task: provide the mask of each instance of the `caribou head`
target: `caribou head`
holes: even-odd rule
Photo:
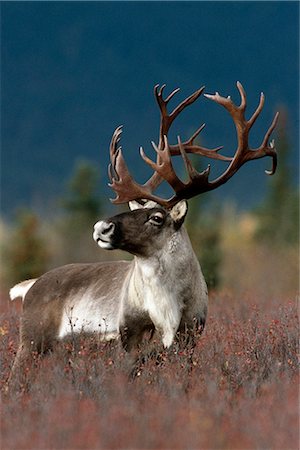
[[[169,210],[152,201],[141,203],[134,201],[129,202],[130,212],[117,215],[113,217],[96,223],[94,227],[93,237],[100,247],[106,249],[121,249],[138,256],[150,256],[155,254],[164,247],[165,243],[169,241],[176,231],[178,231],[184,221],[187,211],[187,202],[183,200],[176,204]]]

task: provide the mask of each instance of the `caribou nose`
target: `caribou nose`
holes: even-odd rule
[[[104,223],[101,232],[102,234],[107,236],[111,236],[113,233],[115,228],[115,224],[111,222],[109,223]]]
[[[100,237],[103,236],[108,237],[112,235],[114,231],[115,227],[115,224],[112,222],[100,221],[96,223],[94,227],[95,233],[97,233]]]
[[[105,248],[109,248],[111,245],[111,239],[114,233],[115,228],[115,224],[112,222],[102,221],[100,221],[95,224],[94,229],[93,237],[96,242],[102,247]]]

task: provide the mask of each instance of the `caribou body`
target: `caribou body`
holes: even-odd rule
[[[241,98],[241,105],[235,105],[230,97],[223,97],[217,94],[205,96],[223,106],[232,117],[237,133],[237,149],[232,157],[219,154],[220,147],[210,150],[194,143],[204,124],[187,141],[169,145],[167,136],[174,119],[189,105],[199,98],[204,89],[200,89],[180,103],[170,114],[167,110],[168,103],[179,90],[174,90],[167,98],[163,98],[164,87],[155,86],[154,92],[161,114],[160,132],[158,145],[152,144],[157,156],[156,162],[149,159],[141,148],[140,152],[143,159],[155,172],[144,185],[138,184],[130,174],[119,145],[122,127],[116,129],[111,140],[109,173],[112,187],[116,194],[115,203],[129,203],[131,211],[117,215],[109,219],[97,222],[94,228],[93,239],[104,249],[122,249],[135,256],[131,262],[125,261],[89,264],[72,264],[52,270],[35,280],[28,280],[17,285],[11,289],[11,298],[23,297],[23,313],[20,330],[20,344],[13,367],[12,374],[23,364],[33,350],[42,353],[52,348],[56,342],[73,333],[97,333],[103,341],[120,338],[125,350],[130,350],[138,345],[146,330],[156,331],[160,333],[163,345],[167,348],[171,346],[177,332],[183,330],[191,335],[196,326],[202,330],[206,318],[208,297],[206,284],[183,223],[187,212],[187,199],[217,188],[226,182],[248,161],[268,156],[272,158],[272,170],[267,174],[272,174],[276,171],[277,157],[273,141],[268,143],[271,134],[277,124],[278,112],[266,133],[259,148],[251,149],[248,142],[249,131],[263,108],[264,97],[261,93],[259,105],[249,120],[245,120],[246,94],[239,81],[237,85]],[[214,180],[209,180],[210,167],[200,173],[195,170],[187,156],[188,152],[229,163],[224,172]],[[172,156],[181,155],[189,177],[187,182],[183,182],[175,173],[172,163]],[[169,200],[156,196],[153,192],[165,180],[175,192]]]
[[[33,350],[43,353],[53,348],[56,342],[74,333],[97,333],[102,340],[116,339],[120,336],[124,349],[129,350],[138,345],[146,330],[155,330],[160,333],[163,345],[170,347],[178,330],[193,331],[196,324],[203,329],[206,317],[208,297],[206,284],[183,223],[187,210],[186,201],[181,201],[169,211],[149,201],[143,207],[136,202],[129,203],[133,210],[96,223],[93,237],[100,247],[107,249],[123,249],[134,255],[133,261],[126,261],[86,264],[72,264],[51,270],[36,280],[29,280],[14,287],[11,291],[12,299],[23,296],[23,313],[20,332],[21,340],[14,366],[17,369]]]

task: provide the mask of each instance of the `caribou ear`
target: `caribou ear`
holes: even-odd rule
[[[180,225],[181,226],[184,221],[185,217],[187,213],[188,207],[186,200],[183,200],[179,202],[171,209],[170,214],[171,218],[173,219],[179,229]]]

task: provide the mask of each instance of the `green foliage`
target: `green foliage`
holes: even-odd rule
[[[74,173],[68,184],[66,196],[62,201],[62,205],[68,217],[74,221],[74,226],[79,228],[87,223],[92,222],[98,217],[101,210],[101,205],[99,199],[99,195],[96,194],[98,184],[100,184],[99,179],[98,172],[90,162],[82,161],[75,166]]]
[[[38,218],[33,212],[25,210],[17,214],[15,226],[13,232],[4,244],[2,253],[3,261],[4,275],[5,281],[8,285],[28,279],[40,276],[46,269],[48,261],[49,255],[46,243],[41,236],[40,225]]]
[[[278,156],[278,167],[274,177],[270,180],[268,192],[265,199],[256,212],[259,221],[259,225],[257,233],[257,239],[262,240],[269,241],[277,245],[292,245],[298,242],[299,234],[299,193],[293,182],[293,174],[289,164],[289,157],[291,149],[287,134],[287,124],[286,115],[282,113],[281,125],[278,131],[278,136],[276,141],[276,145]]]

